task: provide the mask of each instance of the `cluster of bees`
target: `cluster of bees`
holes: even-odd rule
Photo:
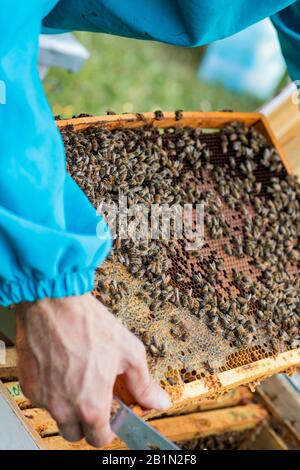
[[[205,210],[205,244],[202,250],[188,252],[174,239],[145,240],[117,239],[109,258],[113,262],[119,262],[143,284],[140,295],[149,307],[153,320],[163,314],[164,307],[170,303],[180,308],[186,308],[195,316],[204,321],[211,332],[221,334],[233,347],[242,348],[255,344],[259,329],[264,329],[274,350],[280,350],[281,345],[294,348],[300,346],[300,281],[299,277],[300,187],[295,178],[288,176],[276,151],[259,132],[240,123],[232,123],[213,136],[208,135],[198,128],[180,127],[162,129],[146,124],[136,128],[117,128],[93,127],[77,133],[70,126],[62,131],[66,151],[68,171],[83,190],[96,208],[103,202],[118,203],[119,192],[127,196],[127,206],[140,203],[149,207],[153,204],[194,204],[203,202]],[[102,293],[101,300],[117,315],[120,299],[128,294],[128,286],[107,277],[104,270],[98,269],[97,286]],[[144,342],[153,357],[164,357],[167,353],[167,347],[141,328],[135,332]],[[182,327],[180,318],[174,316],[169,334],[184,342],[190,333]],[[224,274],[230,279],[231,291],[220,294],[220,287]],[[235,231],[228,214],[238,214],[240,218],[239,230]],[[178,259],[179,250],[182,257],[193,262],[193,273]],[[210,242],[219,247],[217,251],[209,250]],[[163,113],[156,112],[156,119],[163,119]],[[181,120],[182,114],[178,110],[175,120]],[[212,137],[215,144],[210,145]]]
[[[179,447],[185,450],[193,451],[204,450],[238,450],[242,448],[245,449],[244,444],[248,436],[249,432],[245,431],[238,432],[229,432],[219,435],[214,435],[191,440],[184,443],[177,443]]]

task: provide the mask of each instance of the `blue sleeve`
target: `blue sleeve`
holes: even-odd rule
[[[58,4],[44,20],[44,26],[49,29],[74,30],[101,32],[134,38],[154,40],[189,47],[202,45],[231,35],[281,10],[294,2],[294,0],[156,0],[60,0]]]
[[[282,10],[271,18],[273,23],[277,30],[279,39],[281,44],[282,51],[286,61],[290,77],[294,80],[300,80],[300,2],[298,1],[292,5]]]
[[[85,196],[66,171],[64,148],[40,82],[37,69],[38,51],[38,38],[45,9],[57,2],[46,0],[33,0],[26,2],[15,0],[2,0],[0,15],[0,206],[0,303],[5,306],[27,300],[31,301],[48,297],[60,297],[83,294],[93,288],[94,269],[106,258],[111,246],[111,238],[106,225],[96,212]]]

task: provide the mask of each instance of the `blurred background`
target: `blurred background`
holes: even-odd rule
[[[287,77],[275,34],[268,23],[268,37],[263,34],[259,41],[257,31],[248,32],[248,37],[236,36],[213,44],[207,48],[188,49],[151,42],[128,39],[101,34],[83,33],[74,33],[73,38],[86,54],[79,66],[73,67],[73,73],[63,68],[68,66],[68,60],[58,68],[53,53],[51,66],[43,71],[44,85],[54,114],[69,117],[74,114],[85,113],[100,115],[111,109],[117,113],[153,111],[159,109],[170,111],[177,109],[211,111],[230,109],[237,111],[254,111],[287,83]],[[259,78],[268,76],[267,89],[255,94],[255,87],[259,90]],[[258,83],[244,89],[239,87],[239,83],[247,84],[246,76],[256,77]],[[221,61],[222,57],[226,59],[225,68]],[[268,65],[267,60],[271,60],[274,67]],[[249,41],[249,34],[254,38]],[[67,52],[72,49],[67,45]],[[264,64],[263,71],[260,62]],[[243,58],[242,64],[239,57]]]

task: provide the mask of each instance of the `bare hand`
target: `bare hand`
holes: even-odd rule
[[[148,371],[145,350],[141,342],[123,326],[116,319],[103,305],[89,293],[82,296],[59,299],[47,299],[30,303],[23,303],[16,306],[17,314],[17,346],[19,357],[20,383],[24,394],[36,405],[46,408],[57,422],[62,436],[71,441],[76,441],[84,437],[91,445],[99,447],[111,441],[114,437],[109,423],[114,383],[118,375],[124,374],[127,388],[141,406],[147,409],[155,408],[164,409],[170,405],[168,395],[152,381]]]

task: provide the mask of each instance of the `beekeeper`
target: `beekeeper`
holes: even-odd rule
[[[300,79],[300,3],[293,0],[71,0],[2,0],[0,12],[0,133],[0,304],[6,307],[16,303],[17,325],[17,345],[19,356],[21,386],[25,394],[38,405],[47,408],[58,423],[62,435],[73,442],[84,436],[91,445],[100,446],[112,439],[109,420],[114,382],[117,376],[123,375],[128,388],[138,403],[147,408],[165,408],[169,406],[168,396],[150,379],[143,344],[115,320],[105,307],[90,294],[93,287],[95,269],[104,261],[111,247],[111,238],[104,221],[100,219],[86,197],[66,172],[64,148],[41,84],[37,67],[39,33],[80,30],[100,32],[191,47],[203,45],[235,33],[270,15],[277,30],[291,78]]]

